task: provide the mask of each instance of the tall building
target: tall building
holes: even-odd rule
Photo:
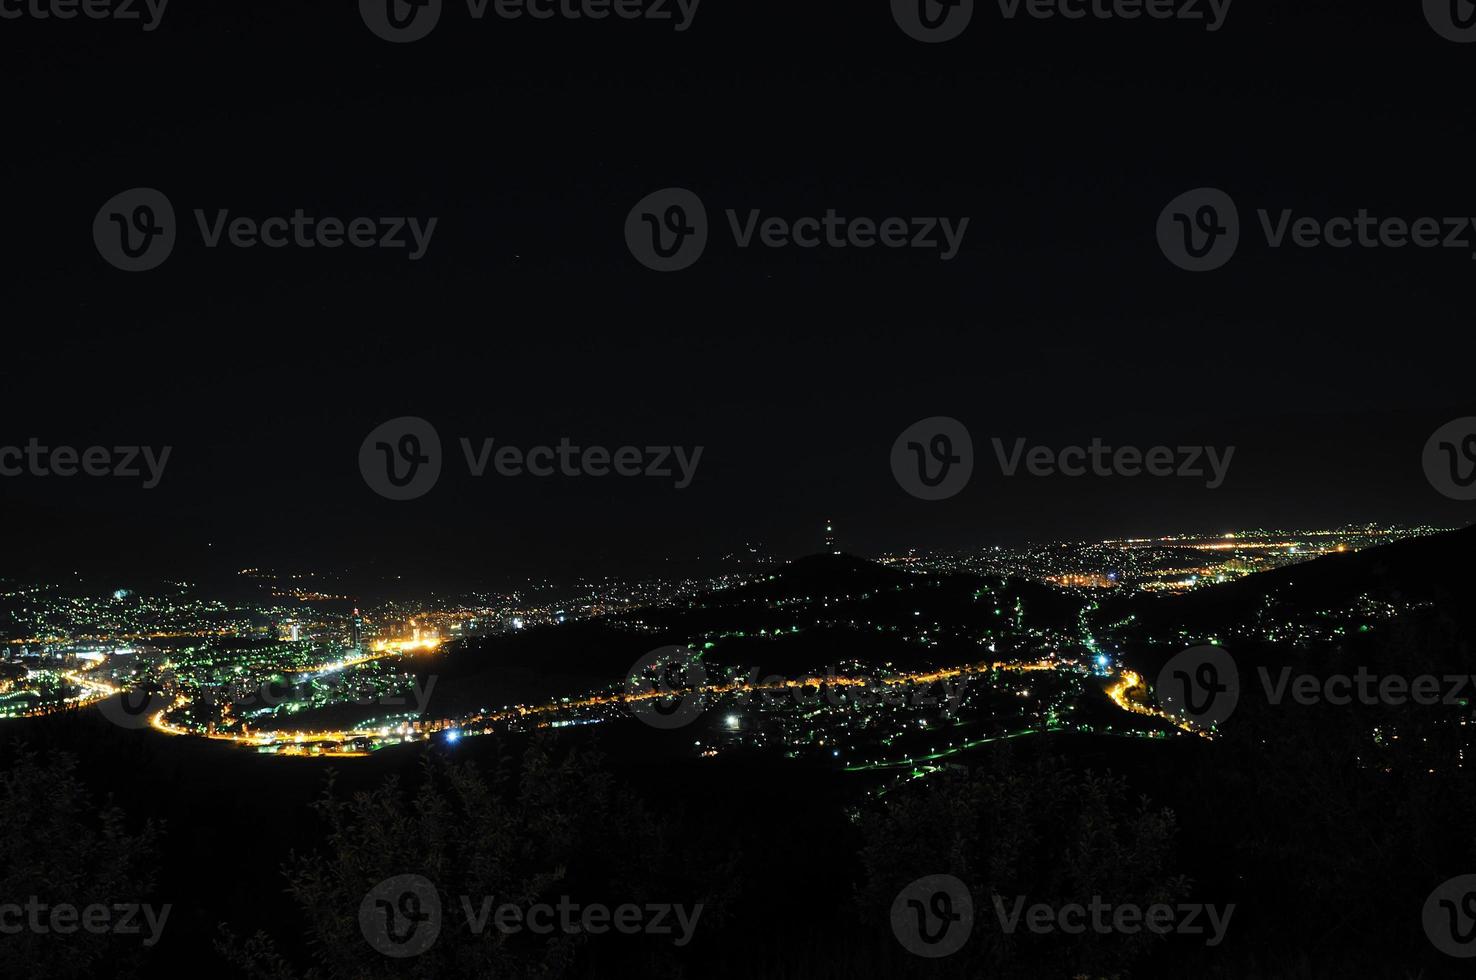
[[[353,650],[357,652],[362,651],[362,621],[359,608],[354,608],[352,612],[351,623],[350,645]]]
[[[822,553],[835,555],[841,553],[836,545],[833,522],[827,519],[824,530]]]

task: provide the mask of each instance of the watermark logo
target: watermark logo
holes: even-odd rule
[[[1113,447],[1094,437],[1088,446],[1068,446],[1057,450],[1044,446],[1027,447],[1024,437],[1017,438],[1008,453],[1002,440],[996,437],[991,439],[1003,476],[1012,477],[1020,470],[1022,463],[1026,472],[1037,477],[1060,475],[1074,478],[1089,474],[1101,477],[1171,477],[1205,479],[1206,489],[1218,489],[1224,482],[1236,447],[1194,446],[1155,446],[1145,449],[1129,446]]]
[[[577,446],[567,437],[561,438],[556,446],[535,446],[527,449],[507,444],[498,446],[493,438],[483,438],[478,446],[465,436],[460,441],[469,472],[475,478],[483,477],[489,468],[502,477],[518,477],[526,475],[539,478],[561,475],[567,477],[602,477],[610,475],[672,479],[674,488],[682,491],[692,484],[705,446],[622,446],[613,450],[600,446]]]
[[[495,897],[485,896],[474,906],[471,896],[462,895],[460,902],[468,930],[474,935],[483,935],[490,922],[503,936],[526,932],[536,935],[548,935],[558,932],[568,935],[590,934],[597,935],[614,931],[624,935],[644,934],[676,937],[671,940],[674,946],[683,947],[690,942],[705,905],[699,901],[690,906],[670,903],[623,904],[613,908],[600,903],[581,905],[567,895],[559,896],[557,903],[537,902],[524,906],[508,901],[494,907]]]
[[[865,249],[871,248],[936,250],[941,261],[951,261],[960,251],[971,218],[925,217],[846,217],[831,207],[821,215],[786,218],[750,208],[742,215],[735,208],[723,211],[736,248]],[[708,242],[709,228],[705,205],[695,193],[681,188],[668,188],[646,196],[627,215],[625,229],[626,243],[637,260],[652,270],[667,272],[688,268],[700,258]]]
[[[462,894],[458,902],[467,932],[474,936],[483,937],[491,926],[504,936],[518,934],[549,935],[559,932],[568,935],[617,933],[673,936],[673,945],[680,947],[689,944],[705,906],[701,901],[690,906],[670,903],[624,904],[614,907],[598,903],[584,905],[563,894],[554,902],[534,902],[525,906],[514,902],[496,903],[495,896],[474,897]],[[432,881],[418,874],[404,874],[381,881],[365,895],[359,911],[360,930],[371,947],[390,958],[404,959],[425,953],[439,939],[444,919],[440,895]]]
[[[1476,957],[1476,875],[1468,874],[1451,878],[1437,887],[1425,901],[1422,912],[1422,923],[1427,936],[1433,945],[1448,956],[1466,959]]]
[[[439,436],[432,424],[422,418],[407,416],[389,420],[376,428],[364,439],[359,451],[359,466],[366,484],[375,492],[388,499],[400,501],[416,499],[426,494],[436,485],[441,472],[442,454]]]
[[[481,22],[490,14],[498,20],[571,21],[598,20],[648,21],[654,23],[671,23],[675,32],[683,33],[692,25],[701,0],[466,0],[467,13],[472,21]],[[365,24],[376,36],[393,43],[408,43],[426,38],[439,23],[443,9],[443,0],[360,0],[360,13]]]
[[[107,201],[98,211],[93,224],[93,237],[99,253],[110,264],[124,271],[139,272],[151,270],[162,264],[171,254],[176,243],[177,231],[174,208],[166,195],[155,189],[141,187],[123,191]]]
[[[197,679],[190,689],[189,703],[196,706],[229,706],[238,710],[275,709],[292,704],[326,704],[407,708],[416,717],[424,714],[439,678],[437,674],[429,674],[423,679],[413,674],[407,677],[408,693],[390,694],[382,690],[382,683],[371,679],[357,679],[337,671],[325,677],[322,672],[291,682],[279,682],[274,677],[259,681],[232,676],[221,682],[211,676]],[[179,692],[181,678],[172,670],[166,669],[152,682],[142,683],[97,702],[101,715],[118,727],[133,730],[150,727],[157,716],[186,700],[173,692]]]
[[[1220,724],[1229,717],[1238,703],[1240,692],[1238,669],[1231,655],[1220,646],[1206,645],[1189,648],[1169,659],[1160,671],[1155,688],[1155,692],[1160,708],[1166,713],[1205,728]]]
[[[1216,32],[1223,26],[1233,0],[998,0],[1002,17],[1013,21],[1022,11],[1036,20],[1058,19],[1077,21],[1089,18],[1100,20],[1136,20],[1145,17],[1156,20],[1203,21],[1206,32]]]
[[[309,703],[316,698],[328,703],[362,706],[407,707],[414,716],[422,716],[439,679],[437,674],[427,674],[423,683],[418,675],[408,676],[410,696],[384,693],[373,679],[358,679],[336,672],[329,676],[319,675],[295,682],[277,682],[273,677],[260,682],[234,677],[222,684],[205,684],[191,702],[198,705],[232,705],[238,709],[275,708],[296,702]]]
[[[95,903],[80,907],[70,903],[47,903],[32,894],[24,904],[13,902],[0,903],[0,935],[16,935],[27,932],[39,935],[71,935],[80,931],[94,935],[145,936],[141,943],[145,947],[153,947],[158,943],[172,910],[172,904],[165,904],[157,908],[151,904],[128,903],[103,904]]]
[[[1147,19],[1164,21],[1201,22],[1206,31],[1212,33],[1223,27],[1233,0],[996,0],[1000,18],[1012,22],[1023,15],[1037,21],[1132,20]],[[892,0],[892,13],[897,24],[910,38],[926,43],[939,43],[957,38],[967,28],[974,14],[975,0]]]
[[[213,213],[193,208],[194,222],[204,248],[215,250],[223,246],[240,249],[264,248],[335,249],[345,246],[357,249],[406,250],[409,261],[419,261],[426,253],[440,219],[398,216],[341,218],[312,216],[299,207],[290,215],[276,215],[261,219],[233,214],[229,209],[215,209]],[[93,238],[103,259],[123,271],[137,272],[155,269],[171,255],[179,234],[173,205],[163,193],[151,188],[137,188],[117,194],[98,211],[93,224]]]
[[[939,874],[919,878],[903,888],[893,901],[890,914],[892,930],[899,943],[910,952],[926,958],[941,958],[957,952],[969,940],[974,924],[974,911],[971,894],[966,884],[953,875]]]
[[[399,959],[419,955],[429,949],[438,939],[442,924],[442,909],[439,893],[431,881],[418,874],[403,874],[381,881],[366,894],[359,909],[359,923],[362,934],[371,947],[388,957]]]
[[[408,261],[419,261],[427,251],[439,219],[433,216],[423,221],[416,216],[369,217],[361,216],[348,219],[311,216],[298,207],[291,216],[271,216],[263,219],[241,216],[232,217],[229,209],[216,209],[212,216],[202,209],[192,211],[205,248],[216,249],[223,244],[240,249],[249,249],[261,245],[271,249],[293,247],[303,249],[335,249],[345,245],[359,249],[406,249]]]
[[[502,477],[642,477],[671,480],[676,490],[685,490],[693,483],[705,446],[658,445],[609,447],[578,445],[565,436],[555,445],[524,447],[499,443],[491,437],[475,442],[464,435],[458,439],[469,475],[479,479],[493,473]],[[391,500],[409,500],[423,496],[435,486],[442,468],[441,442],[435,428],[425,419],[404,416],[378,426],[361,444],[359,455],[360,470],[370,488]]]
[[[941,43],[959,37],[968,26],[974,14],[975,0],[890,0],[894,19],[903,32],[913,39],[926,43]]]
[[[80,15],[92,20],[139,21],[144,32],[152,32],[159,27],[170,0],[0,0],[0,20],[16,20],[26,18],[37,20],[73,20]]]
[[[1469,43],[1476,42],[1476,3],[1471,0],[1424,0],[1423,5],[1425,16],[1432,28],[1443,38],[1458,43]]]
[[[416,41],[428,36],[438,23],[442,13],[443,0],[359,0],[359,9],[364,22],[371,32],[382,39],[394,43],[406,43]]]
[[[1463,417],[1443,425],[1432,434],[1424,447],[1422,460],[1425,473],[1432,486],[1444,496],[1457,500],[1476,500],[1476,417]]]
[[[625,236],[632,255],[646,267],[659,272],[679,271],[695,263],[705,251],[708,238],[708,220],[705,206],[696,194],[686,189],[672,187],[651,193],[635,205],[628,214],[625,226]]]
[[[1040,935],[1056,934],[1080,935],[1090,931],[1099,935],[1134,935],[1145,931],[1159,935],[1175,934],[1207,937],[1205,945],[1213,948],[1222,942],[1236,907],[1232,902],[1223,906],[1201,903],[1156,903],[1145,907],[1136,903],[1111,903],[1095,894],[1088,903],[1067,903],[1057,907],[1042,902],[1026,906],[1025,896],[1016,896],[1008,909],[1002,896],[995,894],[992,901],[1001,930],[1012,935],[1023,925],[1027,931]]]
[[[626,674],[626,700],[632,714],[653,728],[670,730],[687,726],[703,713],[702,688],[707,684],[707,674],[696,654],[685,647],[669,646],[652,651],[637,661]]]
[[[1268,702],[1274,706],[1282,704],[1289,694],[1293,703],[1305,706],[1323,703],[1339,706],[1351,704],[1401,706],[1412,703],[1423,706],[1443,705],[1456,706],[1470,699],[1469,689],[1476,692],[1476,675],[1462,674],[1409,676],[1394,674],[1378,676],[1362,666],[1353,674],[1334,674],[1324,677],[1303,673],[1292,677],[1292,667],[1283,667],[1275,681],[1267,667],[1258,667],[1257,671]]]
[[[141,488],[151,490],[159,485],[173,449],[170,445],[157,448],[149,446],[95,446],[80,448],[73,446],[46,446],[33,436],[24,446],[0,446],[0,477],[68,478],[78,476],[142,479]]]
[[[1464,249],[1476,258],[1470,233],[1476,229],[1476,217],[1458,216],[1385,217],[1371,214],[1367,208],[1359,208],[1354,214],[1325,217],[1298,214],[1292,209],[1257,208],[1255,213],[1267,248],[1334,249]],[[1159,244],[1168,260],[1179,268],[1197,272],[1212,271],[1225,265],[1234,255],[1241,237],[1237,206],[1224,192],[1211,188],[1201,188],[1176,197],[1160,214],[1157,228]]]
[[[1017,437],[1010,446],[998,436],[990,439],[1003,477],[1025,474],[1036,477],[1068,476],[1186,478],[1205,480],[1206,489],[1217,489],[1224,485],[1236,448],[1200,445],[1135,447],[1110,445],[1096,437],[1087,444],[1056,448],[1040,445],[1029,446],[1025,437]],[[925,500],[942,500],[962,491],[972,473],[974,462],[972,440],[966,428],[955,419],[937,416],[912,425],[892,444],[891,465],[896,480],[908,493]]]
[[[1211,271],[1223,267],[1234,255],[1239,245],[1240,231],[1238,208],[1228,194],[1215,188],[1203,187],[1181,194],[1168,204],[1160,214],[1157,224],[1157,237],[1161,249],[1170,262],[1182,269],[1193,272]]]
[[[171,673],[167,672],[157,685],[139,686],[104,699],[97,705],[103,717],[118,727],[136,731],[150,726],[154,717],[170,707],[171,701],[162,689],[175,679]]]
[[[932,417],[912,424],[899,435],[892,446],[890,460],[893,474],[899,485],[912,496],[929,501],[948,499],[962,491],[971,478],[974,462],[972,438],[964,425],[955,419],[947,417]]]
[[[990,898],[1001,934],[1012,935],[1022,930],[1037,935],[1082,935],[1089,932],[1099,935],[1174,934],[1205,937],[1207,947],[1221,945],[1236,907],[1233,903],[1221,906],[1203,903],[1156,903],[1146,906],[1132,902],[1113,903],[1096,894],[1088,901],[1056,905],[1040,902],[1027,905],[1026,896],[1016,896],[1009,902],[996,893]],[[891,906],[892,929],[900,944],[914,954],[937,959],[959,951],[969,939],[976,921],[971,895],[965,883],[950,874],[921,877],[901,890]]]

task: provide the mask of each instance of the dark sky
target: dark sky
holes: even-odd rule
[[[1268,249],[1254,209],[1314,215],[1476,216],[1470,164],[1474,46],[1441,39],[1414,2],[1361,10],[1344,3],[1235,0],[1220,31],[1185,22],[1002,19],[996,3],[981,4],[963,37],[933,46],[905,37],[880,0],[706,0],[686,32],[647,22],[473,21],[455,0],[426,40],[394,46],[369,33],[352,2],[177,3],[152,33],[120,22],[0,20],[0,58],[7,67],[4,252],[6,329],[0,445],[171,445],[173,455],[157,490],[123,479],[0,478],[6,575],[53,567],[190,574],[256,564],[319,568],[368,560],[430,578],[534,570],[568,576],[726,550],[751,539],[785,554],[809,550],[826,515],[854,551],[1253,526],[1378,521],[1468,523],[1472,507],[1435,494],[1420,469],[1420,448],[1437,425],[1474,413],[1471,249]],[[703,445],[702,463],[690,489],[653,479],[469,478],[456,443],[460,436],[518,444]],[[954,261],[911,250],[735,249],[723,209],[779,215],[970,216],[969,233]],[[203,248],[192,209],[250,215],[437,216],[426,257],[411,263],[402,251]],[[1173,479],[1001,477],[990,437],[1044,444],[1235,445],[1225,486]],[[695,267],[664,276],[641,267],[624,245],[625,215],[644,194],[672,185],[696,191],[713,217],[713,241]],[[1226,268],[1196,276],[1172,267],[1154,240],[1158,212],[1181,191],[1219,186],[1240,204],[1244,240]],[[113,194],[142,185],[164,191],[180,215],[181,241],[160,269],[129,275],[104,263],[90,235],[94,214]],[[900,490],[887,463],[893,439],[912,422],[938,414],[967,424],[979,455],[972,483],[952,500],[927,504]],[[416,502],[383,501],[360,478],[357,449],[374,426],[402,414],[430,419],[447,448],[440,484]]]

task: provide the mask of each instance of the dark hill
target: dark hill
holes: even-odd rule
[[[1230,583],[1210,587],[1180,596],[1131,596],[1104,604],[1104,616],[1112,619],[1131,613],[1142,623],[1158,631],[1174,625],[1209,631],[1249,621],[1271,605],[1308,611],[1345,609],[1364,599],[1404,608],[1433,604],[1449,614],[1471,618],[1476,597],[1476,525],[1454,531],[1396,542],[1352,553],[1325,556],[1306,563],[1254,574]]]

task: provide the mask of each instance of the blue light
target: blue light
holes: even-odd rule
[[[1101,654],[1096,659],[1097,665],[1104,669],[1110,665],[1110,659],[1106,654]]]
[[[450,729],[445,731],[445,740],[450,743],[454,743],[460,740],[461,734],[459,730],[454,729]]]

